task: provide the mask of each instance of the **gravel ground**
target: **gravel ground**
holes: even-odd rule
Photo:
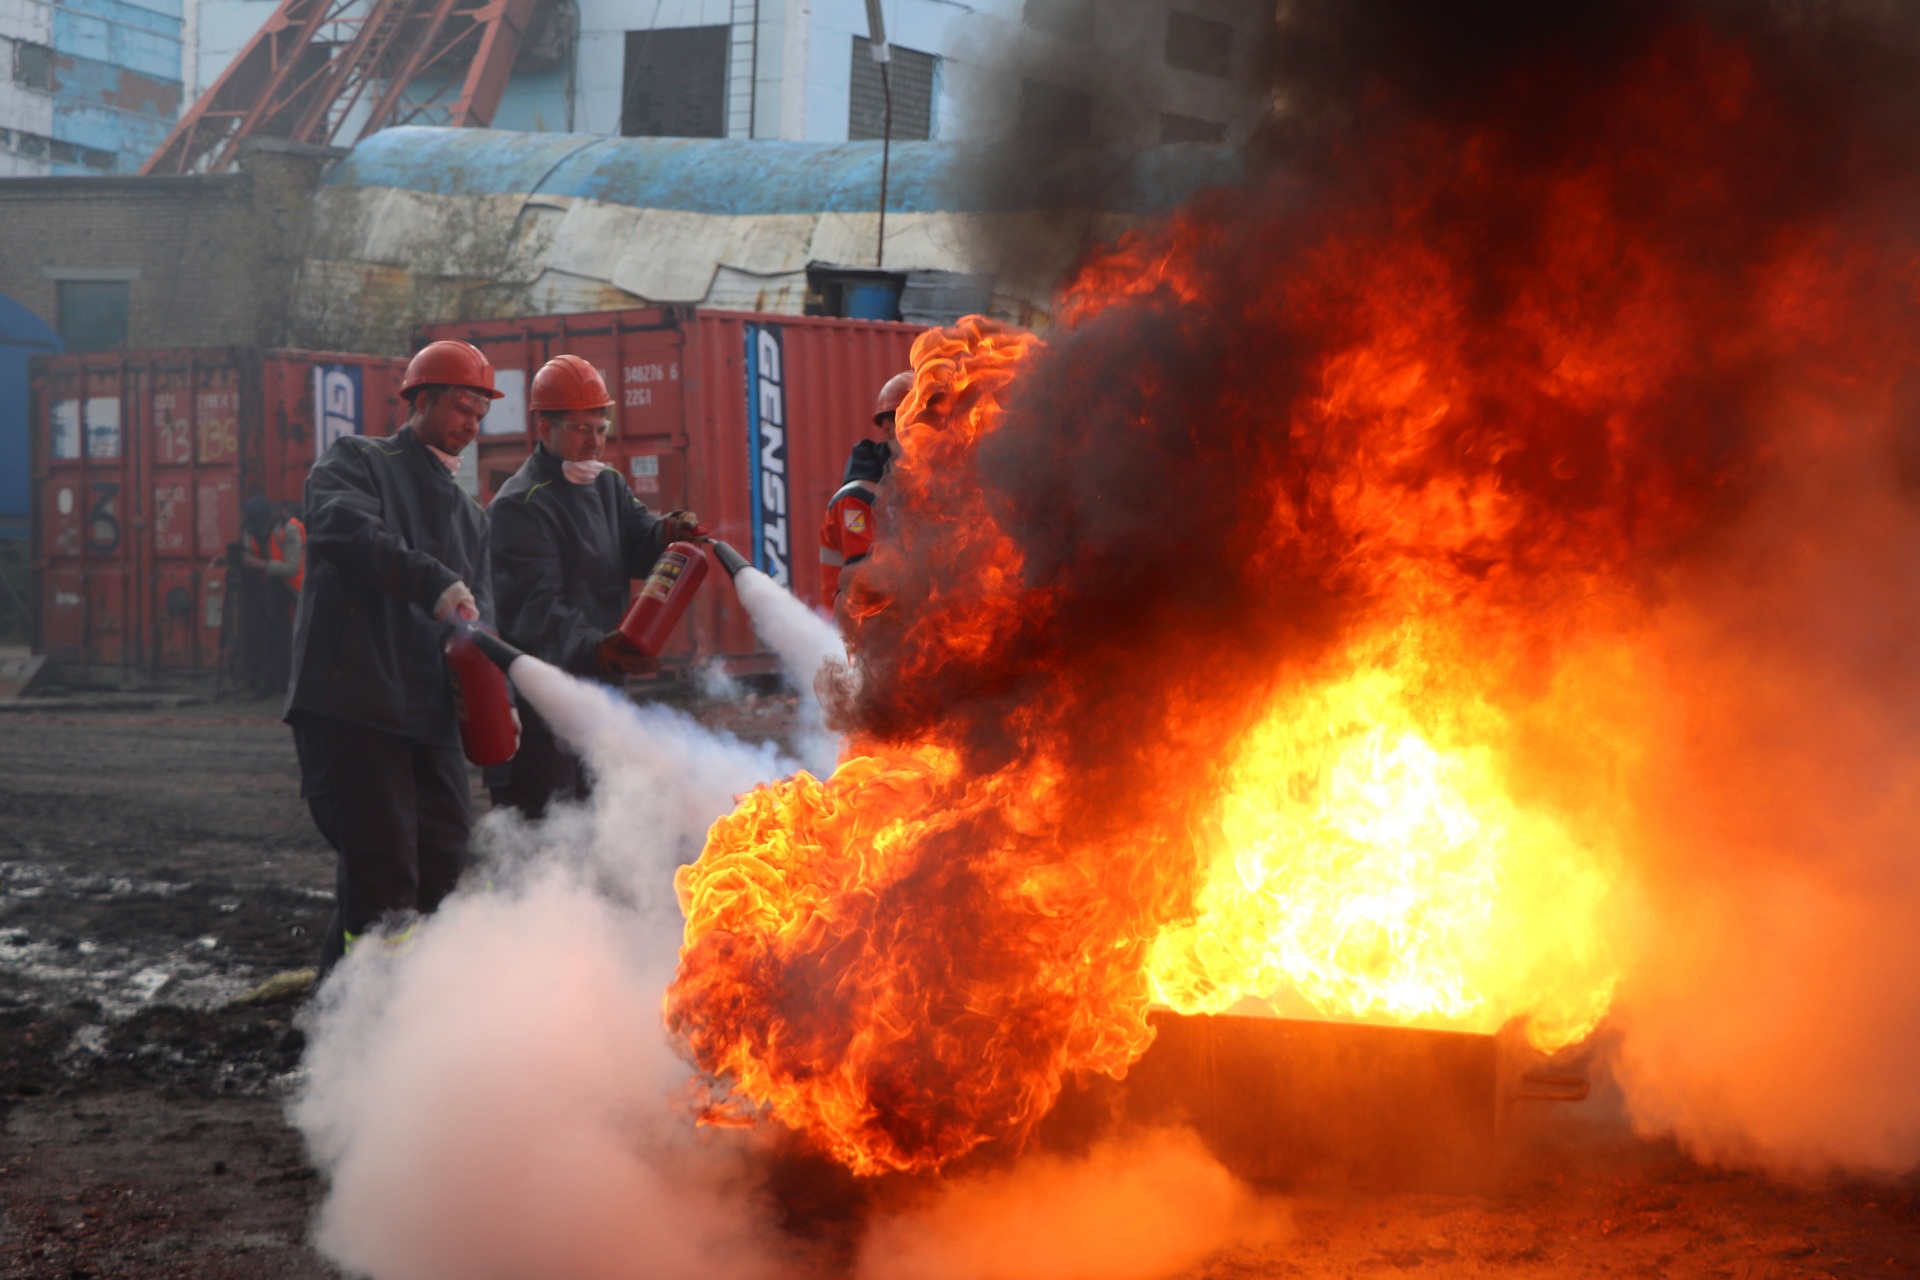
[[[40,709],[0,714],[0,1109],[6,1125],[0,1140],[0,1276],[308,1277],[333,1274],[302,1242],[318,1185],[297,1137],[282,1120],[280,1097],[304,1047],[288,1003],[232,1007],[229,1002],[274,973],[310,965],[332,906],[330,853],[312,829],[298,797],[289,734],[264,702],[130,710]]]
[[[273,974],[310,965],[331,906],[332,863],[297,797],[291,743],[269,704],[226,702],[139,710],[122,698],[109,709],[54,702],[0,716],[0,1278],[141,1276],[215,1278],[316,1277],[334,1274],[303,1242],[321,1185],[281,1110],[303,1047],[291,1002],[229,1003]],[[1787,1187],[1750,1174],[1701,1168],[1663,1145],[1635,1142],[1604,1108],[1545,1112],[1513,1144],[1500,1188],[1485,1196],[1292,1190],[1272,1203],[1288,1225],[1278,1243],[1221,1255],[1194,1274],[1210,1277],[1366,1277],[1386,1275],[1533,1277],[1666,1276],[1722,1280],[1826,1276],[1920,1276],[1920,1181],[1836,1181]],[[773,698],[711,714],[746,736],[777,732],[787,708]]]

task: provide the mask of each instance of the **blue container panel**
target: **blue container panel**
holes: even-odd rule
[[[29,361],[35,355],[61,351],[62,347],[56,332],[29,309],[9,298],[0,295],[0,540],[24,539],[29,535],[31,504],[30,470]]]

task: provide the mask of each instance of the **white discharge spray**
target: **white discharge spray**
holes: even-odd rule
[[[757,635],[778,658],[782,672],[799,693],[799,724],[795,737],[797,754],[814,773],[825,776],[837,761],[839,743],[826,727],[814,686],[815,677],[826,663],[847,664],[847,651],[835,627],[762,571],[747,566],[736,573],[733,581],[740,600],[752,620]]]
[[[616,694],[523,655],[508,673],[523,696],[588,757],[597,785],[588,806],[559,805],[539,824],[502,811],[486,816],[475,831],[475,873],[400,946],[358,946],[324,985],[308,1016],[307,1081],[291,1110],[331,1188],[314,1226],[314,1243],[345,1270],[386,1280],[458,1280],[475,1275],[684,1280],[772,1276],[781,1250],[752,1185],[753,1136],[697,1130],[677,1097],[689,1077],[661,1027],[660,999],[676,959],[681,919],[670,888],[674,867],[698,854],[707,826],[744,792],[797,766],[770,744],[748,745],[665,706],[635,706]]]

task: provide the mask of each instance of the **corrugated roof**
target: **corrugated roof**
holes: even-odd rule
[[[882,149],[880,142],[813,143],[766,140],[637,138],[400,126],[374,134],[333,167],[326,181],[335,186],[402,189],[441,195],[552,194],[655,209],[738,216],[792,213],[870,213],[877,203]],[[1150,214],[1166,210],[1202,187],[1235,183],[1244,173],[1239,156],[1228,147],[1174,143],[1128,153],[1092,149],[1067,155],[1052,153],[1030,165],[998,165],[994,182],[981,181],[990,153],[984,144],[902,142],[892,145],[887,204],[889,212],[983,212],[1090,207],[1113,213]]]

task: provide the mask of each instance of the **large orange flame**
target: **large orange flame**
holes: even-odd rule
[[[990,1140],[1020,1141],[1075,1071],[1120,1074],[1151,1042],[1146,1012],[1261,1008],[1486,1032],[1519,1019],[1542,1048],[1578,1041],[1606,1014],[1630,946],[1617,921],[1633,881],[1633,777],[1661,715],[1658,664],[1641,638],[1666,565],[1691,553],[1766,462],[1779,399],[1892,387],[1917,344],[1848,344],[1834,318],[1881,306],[1907,269],[1843,237],[1781,163],[1782,116],[1742,47],[1682,26],[1603,79],[1563,87],[1531,72],[1513,94],[1561,93],[1571,143],[1544,156],[1522,122],[1403,126],[1306,208],[1284,187],[1212,195],[1086,265],[1048,342],[974,317],[916,343],[884,541],[856,582],[858,679],[843,763],[824,781],[804,774],[747,795],[676,881],[688,925],[667,1019],[714,1084],[710,1120],[780,1119],[861,1173],[937,1168]]]

